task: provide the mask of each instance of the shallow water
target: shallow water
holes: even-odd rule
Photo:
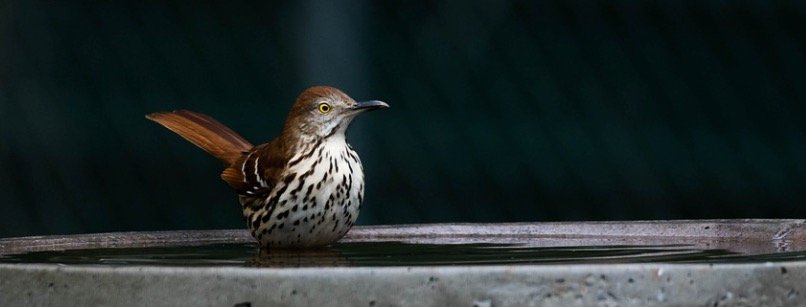
[[[718,263],[788,261],[806,260],[806,252],[785,252],[757,255],[750,255],[717,249],[697,249],[684,246],[591,246],[569,247],[532,247],[514,244],[451,244],[445,245],[392,242],[345,242],[319,250],[259,251],[253,244],[221,244],[179,247],[113,248],[36,252],[0,256],[0,263],[39,263],[73,265],[111,265],[116,266],[139,265],[176,266],[310,267],[335,266],[414,266],[524,264],[591,264],[614,263]]]

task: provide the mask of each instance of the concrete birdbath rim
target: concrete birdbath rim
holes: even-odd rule
[[[736,263],[668,263],[664,262],[616,263],[476,265],[374,266],[269,267],[221,266],[194,267],[134,265],[127,266],[24,263],[0,263],[0,306],[49,305],[204,305],[227,306],[315,305],[374,306],[399,305],[435,306],[453,305],[460,306],[653,306],[662,305],[683,306],[743,305],[752,306],[797,306],[806,292],[806,260],[764,261]],[[684,245],[697,249],[727,249],[750,255],[806,250],[806,228],[804,220],[715,220],[472,224],[445,224],[358,226],[349,232],[342,242],[382,243],[392,241],[426,244],[491,243],[522,244],[539,247],[588,246],[657,246]],[[77,249],[182,246],[227,243],[255,243],[246,230],[203,230],[189,231],[129,232],[0,239],[0,256],[38,251],[59,251]],[[325,259],[340,261],[341,257],[325,255]]]

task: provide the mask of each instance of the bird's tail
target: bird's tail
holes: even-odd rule
[[[146,118],[156,122],[179,135],[212,155],[230,165],[242,156],[243,153],[252,149],[253,145],[235,132],[211,117],[203,114],[185,110],[178,110],[171,112],[159,112],[146,115]]]

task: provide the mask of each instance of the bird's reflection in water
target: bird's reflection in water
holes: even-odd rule
[[[328,247],[312,249],[260,249],[257,253],[257,255],[247,262],[247,266],[256,267],[270,267],[274,268],[291,267],[341,267],[350,265],[349,259],[343,255],[341,251]]]

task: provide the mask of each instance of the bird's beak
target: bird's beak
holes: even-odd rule
[[[358,111],[367,111],[385,108],[389,108],[388,104],[382,101],[376,100],[369,100],[371,101],[367,101],[357,102],[351,109]]]

